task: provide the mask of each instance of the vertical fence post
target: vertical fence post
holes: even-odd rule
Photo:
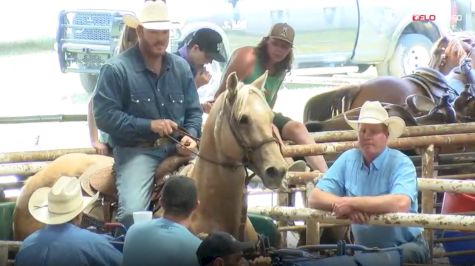
[[[434,172],[434,145],[432,144],[425,148],[423,154],[422,159],[422,163],[421,178],[434,178],[433,174]],[[422,213],[428,214],[432,214],[434,211],[434,191],[422,191],[421,201],[421,205]],[[433,253],[433,229],[424,229],[424,237],[427,241],[429,246],[430,259],[429,263],[432,263]]]
[[[8,265],[8,246],[4,245],[0,245],[0,265]]]
[[[289,206],[289,194],[286,190],[288,189],[287,185],[283,190],[279,190],[277,193],[277,202],[278,206]],[[286,231],[282,231],[281,234],[281,243],[282,247],[287,247],[287,242],[288,232]],[[285,221],[281,220],[277,222],[278,226],[278,227],[287,226],[289,225],[289,221]],[[291,223],[293,223],[292,220]]]

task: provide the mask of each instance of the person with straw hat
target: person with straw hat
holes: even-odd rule
[[[64,265],[88,265],[107,266],[122,265],[122,255],[105,237],[87,230],[79,228],[82,218],[82,212],[98,199],[98,193],[93,197],[83,197],[78,179],[74,177],[61,176],[52,187],[43,187],[36,190],[29,199],[28,208],[33,218],[47,225],[25,238],[15,258],[15,265],[20,266],[43,265],[47,266]]]
[[[136,29],[138,42],[135,46],[112,58],[102,66],[93,98],[93,112],[99,129],[110,135],[109,142],[112,147],[115,161],[116,183],[118,194],[118,211],[116,219],[128,228],[132,223],[132,212],[149,209],[156,167],[167,157],[176,153],[188,157],[197,144],[193,137],[199,137],[202,124],[202,111],[192,73],[186,60],[176,55],[166,52],[169,41],[170,30],[175,26],[169,19],[167,5],[162,1],[146,1],[137,15],[126,15],[122,18],[127,26]],[[172,142],[169,138],[179,127],[184,129],[191,135],[182,137],[179,145]]]
[[[278,92],[281,87],[286,75],[291,69],[293,57],[293,50],[295,33],[293,28],[288,23],[276,23],[272,27],[268,35],[264,37],[256,47],[252,47],[248,46],[239,48],[234,51],[226,68],[218,90],[215,95],[215,100],[226,88],[226,78],[230,73],[235,72],[240,80],[246,84],[250,84],[267,70],[269,74],[264,87],[265,98],[272,109],[276,101]],[[274,112],[274,116],[273,123],[284,140],[290,140],[297,144],[314,144],[315,142],[311,136],[303,123],[293,120],[280,113]],[[327,169],[327,165],[322,155],[316,156],[306,156],[305,159],[311,168],[324,173]]]
[[[359,147],[343,152],[325,174],[317,183],[315,189],[310,193],[308,202],[310,207],[333,212],[339,218],[349,218],[352,222],[351,228],[356,243],[370,247],[376,247],[383,248],[397,246],[402,248],[405,263],[419,263],[423,264],[427,262],[429,252],[427,244],[422,237],[423,228],[415,227],[394,227],[366,225],[371,215],[398,212],[404,212],[417,213],[418,207],[416,169],[408,156],[399,151],[388,147],[388,141],[398,138],[405,130],[405,121],[395,116],[390,117],[379,101],[366,101],[361,108],[358,120],[349,120],[344,116],[348,124],[358,132],[358,141]]]

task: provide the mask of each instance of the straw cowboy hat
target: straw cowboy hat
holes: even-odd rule
[[[168,30],[174,28],[174,24],[170,20],[168,14],[168,9],[166,5],[163,1],[159,0],[157,1],[146,1],[143,7],[137,16],[129,14],[123,15],[123,20],[126,25],[132,28],[136,28],[140,25],[146,29],[155,30]]]
[[[65,176],[61,176],[52,187],[43,187],[38,189],[31,195],[28,206],[29,211],[34,218],[39,221],[46,224],[62,224],[70,221],[82,212],[84,209],[98,199],[98,193],[93,197],[82,197],[81,188],[78,178]]]
[[[389,139],[393,139],[397,138],[403,134],[405,128],[405,124],[404,120],[399,117],[395,116],[390,117],[385,109],[379,101],[366,101],[361,108],[358,120],[350,120],[344,115],[346,121],[352,129],[358,130],[358,125],[363,123],[368,124],[384,124],[388,127],[389,135]]]

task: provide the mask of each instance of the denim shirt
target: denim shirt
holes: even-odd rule
[[[180,126],[186,129],[192,135],[197,137],[201,134],[202,116],[202,111],[194,81],[188,63],[177,55],[166,53],[163,59],[161,73],[157,75],[148,69],[137,45],[117,56],[112,58],[102,66],[93,99],[94,114],[98,128],[111,135],[111,145],[126,146],[131,147],[146,143],[151,143],[161,136],[151,131],[151,121],[157,119],[169,119],[174,121]]]

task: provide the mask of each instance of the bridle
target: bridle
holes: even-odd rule
[[[239,131],[237,127],[240,122],[234,114],[232,107],[233,105],[226,100],[224,100],[222,109],[224,117],[228,118],[228,125],[233,136],[238,144],[244,152],[243,159],[239,162],[235,162],[219,161],[205,156],[195,151],[190,149],[184,145],[176,138],[170,135],[167,135],[168,138],[185,149],[187,149],[201,159],[210,163],[224,167],[234,169],[242,167],[245,173],[245,180],[243,189],[243,193],[246,194],[247,189],[247,185],[254,174],[250,175],[246,168],[250,169],[255,173],[255,168],[252,162],[252,154],[257,150],[261,148],[267,144],[275,142],[279,145],[279,149],[281,150],[281,144],[278,140],[273,131],[272,132],[273,136],[271,137],[265,138],[259,141],[255,144],[248,143]],[[244,238],[244,233],[247,220],[247,197],[243,197],[240,223],[238,233],[238,239],[242,241]],[[191,138],[199,144],[199,139],[194,137],[189,134],[186,129],[179,127],[177,131],[178,133]]]
[[[235,115],[233,114],[232,105],[226,102],[223,107],[223,115],[229,119],[228,123],[230,130],[239,146],[244,151],[244,155],[243,159],[239,162],[235,162],[221,161],[207,157],[201,154],[194,150],[190,149],[186,146],[181,143],[177,138],[171,135],[167,135],[167,139],[168,138],[178,145],[188,150],[195,155],[201,159],[210,163],[228,168],[237,168],[241,167],[254,169],[252,162],[252,154],[257,150],[261,148],[265,145],[271,143],[277,143],[280,148],[280,143],[274,133],[272,137],[265,138],[259,141],[255,144],[251,144],[246,141],[242,134],[239,133],[237,126],[239,122]],[[200,139],[193,136],[185,129],[178,126],[177,133],[183,136],[187,136],[199,143]],[[246,173],[247,176],[247,170]]]

